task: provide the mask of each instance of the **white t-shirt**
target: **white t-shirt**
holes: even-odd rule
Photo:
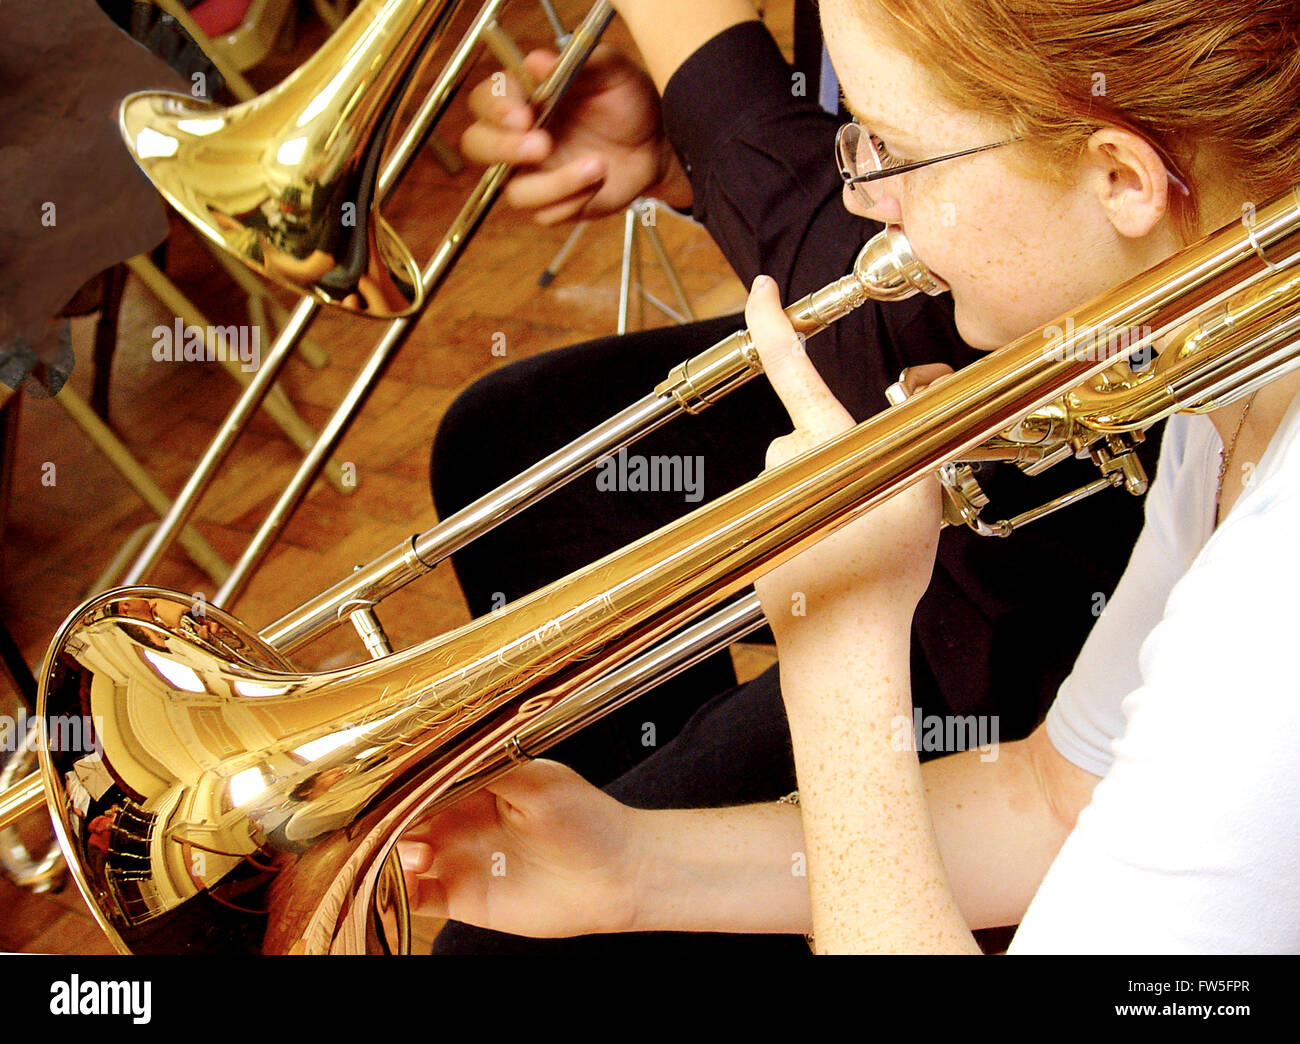
[[[1158,470],[1145,507],[1146,523],[1122,578],[1046,718],[1048,735],[1063,757],[1103,778],[1042,883],[1008,952],[1179,953],[1300,952],[1300,572],[1300,400],[1297,396],[1247,487],[1216,531],[1214,497],[1222,442],[1207,416],[1174,416],[1167,425]]]

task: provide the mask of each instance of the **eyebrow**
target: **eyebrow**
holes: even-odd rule
[[[908,139],[908,135],[886,121],[882,121],[863,119],[860,113],[854,109],[849,102],[841,84],[838,87],[839,100],[846,111],[865,127],[874,133],[878,132],[890,137]]]

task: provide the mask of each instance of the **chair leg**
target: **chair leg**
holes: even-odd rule
[[[112,266],[103,273],[103,288],[100,312],[95,329],[93,352],[94,373],[93,377],[91,401],[92,408],[101,419],[109,423],[110,388],[113,357],[116,345],[119,316],[127,269],[121,263]]]
[[[31,670],[4,622],[0,618],[0,665],[11,680],[15,691],[19,700],[29,714],[34,714],[37,694],[37,684]]]
[[[187,325],[195,327],[205,332],[214,326],[164,274],[141,255],[126,261],[132,271],[160,301]],[[297,413],[287,395],[278,383],[274,385],[261,406],[298,448],[307,453],[315,442],[318,433]],[[344,480],[341,463],[332,459],[324,466],[323,475],[336,492],[349,496],[355,485]],[[215,351],[216,345],[208,345],[213,351],[209,353],[212,357],[223,356],[220,360],[228,373],[242,384],[247,385],[252,379],[252,374],[245,371],[239,362]]]
[[[13,465],[13,448],[17,433],[21,395],[11,394],[0,395],[0,535],[4,531]],[[0,619],[0,667],[11,680],[19,699],[30,714],[35,711],[36,683],[31,671],[4,623]],[[0,392],[9,393],[10,389],[0,386]]]
[[[429,135],[427,146],[435,159],[448,175],[455,176],[461,173],[464,168],[464,161],[456,150],[435,132]]]
[[[165,515],[171,506],[171,502],[120,440],[95,414],[70,386],[65,385],[55,400],[144,501],[160,516]],[[187,525],[178,539],[192,561],[219,585],[229,573],[229,568],[212,547],[193,527]]]
[[[247,101],[257,96],[257,91],[227,59],[226,55],[218,48],[213,46],[213,42],[194,20],[180,0],[153,0],[157,5],[178,22],[181,27],[217,68],[226,82],[227,86],[239,101]]]
[[[0,383],[0,537],[2,539],[7,520],[14,462],[14,448],[17,438],[22,395]],[[3,556],[3,545],[0,541],[0,556]]]

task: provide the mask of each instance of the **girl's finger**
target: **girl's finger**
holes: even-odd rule
[[[746,322],[768,378],[786,409],[796,429],[808,432],[819,442],[850,428],[854,421],[820,377],[781,307],[776,283],[765,275],[755,280],[746,307]]]
[[[538,209],[532,213],[532,220],[540,226],[553,226],[580,217],[583,210],[597,197],[601,187],[597,185],[580,192],[562,201]]]
[[[533,120],[528,93],[515,77],[502,70],[495,73],[476,85],[471,91],[468,98],[468,108],[475,120],[493,125],[528,128]]]
[[[951,366],[941,363],[934,363],[908,367],[900,376],[900,382],[910,396],[949,376],[954,372]]]
[[[461,152],[472,162],[488,165],[500,162],[515,165],[536,165],[542,163],[552,154],[552,139],[545,130],[531,130],[505,129],[480,122],[469,126],[462,135],[460,141]]]
[[[559,56],[555,51],[539,48],[532,51],[526,56],[523,63],[525,71],[537,81],[542,81],[551,73],[558,61]]]
[[[576,783],[583,787],[591,787],[575,771],[560,763],[538,758],[512,770],[485,785],[483,790],[515,806],[528,806],[539,800],[544,801],[555,794],[557,785]]]
[[[426,872],[433,863],[433,850],[431,846],[422,842],[399,840],[397,846],[400,861],[404,870],[417,874]]]
[[[771,442],[767,450],[765,464],[767,469],[773,469],[811,449],[815,443],[807,433],[797,431],[785,436],[779,437]]]

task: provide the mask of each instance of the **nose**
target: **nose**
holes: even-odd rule
[[[874,203],[870,207],[866,206],[852,186],[846,184],[843,189],[842,201],[845,207],[852,214],[886,224],[902,224],[902,211],[898,200],[885,186],[884,182],[870,185],[870,193]]]

